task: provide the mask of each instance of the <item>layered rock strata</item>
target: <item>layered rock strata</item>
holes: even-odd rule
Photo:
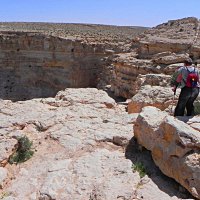
[[[200,28],[199,20],[195,18],[184,18],[186,19],[173,20],[155,27],[146,31],[133,39],[132,48],[132,52],[118,54],[112,57],[112,64],[108,65],[103,75],[110,77],[106,79],[108,85],[110,85],[110,89],[115,95],[130,99],[129,108],[129,112],[140,112],[142,107],[149,105],[155,106],[163,110],[164,110],[171,106],[174,98],[173,93],[170,88],[170,77],[178,67],[182,66],[185,59],[190,57],[198,63],[200,58],[199,43],[199,26]],[[146,77],[147,81],[142,81],[140,77]]]
[[[34,23],[0,23],[0,92],[0,98],[15,100],[24,100],[33,98],[55,96],[57,92],[68,87],[73,88],[96,87],[103,69],[104,63],[103,58],[116,52],[125,52],[130,51],[131,41],[132,37],[142,32],[146,28],[134,27],[123,27],[82,24],[68,24]]]
[[[105,48],[110,49],[114,48],[115,51],[122,52],[130,51],[131,42],[133,38],[149,28],[144,27],[132,26],[114,26],[110,25],[90,24],[56,23],[40,23],[22,22],[12,23],[6,22],[8,23],[0,23],[0,31],[21,32],[28,32],[41,33],[47,35],[51,35],[55,37],[63,38],[72,37],[77,40],[81,40],[85,43],[93,45],[100,44],[104,45]]]
[[[37,33],[4,32],[0,34],[0,97],[4,99],[19,100],[32,99],[30,98],[55,96],[57,92],[68,87],[74,88],[83,87],[95,87],[98,80],[98,76],[102,70],[102,63],[101,58],[106,55],[105,49],[99,45],[94,46],[85,44],[79,40],[75,40],[72,38],[60,38]]]
[[[151,58],[154,54],[162,52],[166,52],[168,51],[176,53],[184,53],[186,52],[190,54],[195,58],[199,58],[200,57],[199,40],[199,28],[200,24],[198,18],[194,18],[190,17],[192,18],[188,18],[177,20],[171,20],[166,23],[157,26],[147,31],[139,37],[134,40],[134,46],[138,47],[138,53],[140,58]]]

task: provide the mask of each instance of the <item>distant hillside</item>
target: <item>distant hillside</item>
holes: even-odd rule
[[[105,25],[91,24],[59,23],[38,23],[30,22],[32,23],[24,22],[1,22],[0,25],[0,31],[8,31],[31,32],[43,32],[43,33],[57,36],[61,37],[65,37],[72,36],[76,38],[81,38],[85,40],[89,40],[91,42],[110,42],[114,43],[123,42],[128,43],[137,35],[143,32],[149,28],[144,27],[132,26],[119,26]]]

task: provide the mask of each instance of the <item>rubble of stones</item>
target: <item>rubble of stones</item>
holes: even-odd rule
[[[92,25],[63,24],[47,24],[15,23],[0,23],[1,35],[11,31],[20,32],[40,32],[62,38],[71,37],[91,44],[96,43],[108,45],[109,54],[104,55],[105,64],[98,78],[97,88],[68,88],[60,91],[53,97],[32,99],[25,101],[0,100],[0,148],[1,152],[0,159],[0,199],[11,200],[29,199],[34,200],[49,200],[53,199],[60,200],[72,199],[109,200],[113,199],[126,200],[189,199],[200,198],[200,119],[199,114],[192,118],[183,117],[175,119],[172,115],[178,95],[173,102],[173,93],[169,84],[171,75],[177,67],[181,66],[185,58],[192,57],[197,63],[199,68],[200,52],[199,20],[195,18],[187,18],[178,20],[173,20],[148,30],[141,28]],[[8,163],[9,158],[16,150],[17,143],[16,136],[28,136],[33,143],[34,155],[31,159],[19,165],[12,165]],[[124,104],[116,102],[108,95],[127,99]],[[141,166],[145,169],[143,178],[134,166]],[[140,151],[142,146],[149,150]],[[199,99],[195,105],[200,105]],[[137,34],[145,30],[141,35]]]

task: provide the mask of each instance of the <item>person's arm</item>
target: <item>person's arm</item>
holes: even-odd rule
[[[177,70],[174,74],[171,81],[171,85],[173,86],[172,90],[174,93],[175,95],[176,91],[176,90],[179,84],[181,83],[182,79],[182,67],[181,67],[178,69]]]
[[[182,74],[181,71],[180,71],[177,76],[176,81],[178,84],[181,83],[183,76],[182,78]]]

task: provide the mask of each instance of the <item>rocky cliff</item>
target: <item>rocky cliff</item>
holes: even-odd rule
[[[157,85],[163,85],[164,79],[167,84],[168,82],[168,76],[164,77],[164,75],[171,75],[178,66],[182,65],[185,58],[190,57],[199,64],[200,56],[200,46],[199,42],[200,38],[199,32],[200,32],[199,28],[200,24],[198,19],[194,18],[186,18],[179,20],[173,20],[155,27],[146,31],[132,40],[132,49],[131,53],[123,53],[115,55],[111,62],[105,70],[105,74],[110,78],[104,81],[111,86],[111,90],[116,94],[114,95],[122,96],[126,98],[130,98],[137,93],[139,89],[138,84],[139,78],[140,79],[139,75],[155,74],[154,77],[155,79],[156,74],[163,74],[163,80],[160,84],[157,81]]]
[[[186,18],[179,20],[174,20],[150,29],[139,35],[145,29],[134,27],[120,27],[93,25],[33,23],[0,23],[0,149],[0,199],[11,200],[45,200],[88,199],[92,200],[129,199],[141,200],[174,199],[193,199],[187,190],[195,197],[199,199],[199,136],[200,124],[199,116],[192,118],[175,119],[170,115],[175,103],[169,83],[170,77],[174,70],[181,65],[185,58],[191,57],[199,63],[199,21],[195,18]],[[13,164],[10,159],[16,154],[20,145],[19,139],[26,136],[33,142],[32,150],[34,154],[30,159],[23,163]],[[109,95],[115,98],[119,97],[128,98],[126,102],[115,102]],[[142,151],[141,145],[148,149]],[[98,89],[105,89],[107,93]],[[175,179],[178,183],[167,177]]]
[[[22,100],[40,97],[44,97],[55,96],[57,92],[68,87],[95,87],[98,79],[98,75],[102,70],[102,63],[101,58],[106,55],[105,49],[101,46],[95,45],[97,46],[88,45],[78,40],[71,38],[60,38],[39,33],[7,32],[3,32],[0,36],[0,81],[1,79],[0,97],[4,99],[18,100]]]
[[[157,26],[148,31],[144,34],[139,37],[140,38],[135,39],[135,43],[132,45],[138,45],[138,49],[139,57],[143,58],[146,57],[150,58],[157,53],[164,52],[184,53],[186,52],[188,53],[195,58],[199,58],[200,45],[199,40],[199,28],[200,24],[198,18],[194,18],[190,17],[192,18],[187,18],[179,20],[171,20],[166,23]]]
[[[57,92],[68,87],[74,88],[85,87],[96,87],[99,80],[99,76],[102,72],[104,63],[102,58],[114,52],[130,51],[130,40],[131,36],[136,35],[144,29],[134,28],[109,26],[64,24],[32,23],[0,23],[0,78],[1,82],[0,89],[0,97],[4,99],[19,100],[24,100],[33,98],[55,96]]]

